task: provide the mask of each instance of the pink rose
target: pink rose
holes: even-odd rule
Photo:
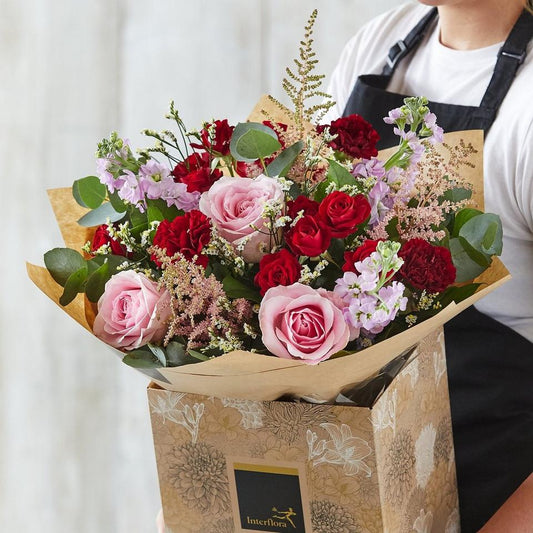
[[[171,313],[170,304],[170,296],[166,289],[162,292],[158,291],[157,284],[142,274],[134,271],[123,271],[112,276],[105,286],[105,290],[98,302],[98,312],[93,327],[93,331],[96,336],[111,346],[121,349],[132,350],[148,343],[161,341],[166,333],[168,319]]]
[[[299,282],[288,286],[279,286],[271,288],[267,291],[262,301],[259,312],[259,320],[263,342],[269,351],[278,357],[301,360],[309,364],[315,364],[328,358],[345,347],[349,339],[349,328],[344,319],[342,310],[343,302],[334,294],[323,289],[316,290]]]
[[[200,211],[210,218],[217,229],[220,236],[236,246],[245,242],[241,256],[248,262],[258,263],[263,255],[270,251],[270,237],[269,232],[264,226],[266,221],[263,217],[263,211],[267,201],[272,200],[283,202],[284,196],[283,192],[277,180],[260,174],[257,178],[223,177],[213,184],[209,190],[202,195],[199,205]]]

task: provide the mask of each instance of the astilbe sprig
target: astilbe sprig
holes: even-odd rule
[[[221,284],[213,274],[207,276],[203,267],[187,260],[180,253],[168,258],[165,251],[153,246],[148,252],[153,254],[161,264],[162,272],[160,282],[170,294],[171,318],[164,342],[165,346],[175,337],[187,338],[186,349],[200,349],[213,344],[213,338],[232,339],[232,343],[219,345],[221,349],[227,345],[227,351],[243,348],[240,342],[244,324],[249,323],[253,313],[252,304],[243,297],[230,301]]]

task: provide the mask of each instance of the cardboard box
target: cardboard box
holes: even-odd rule
[[[407,364],[370,408],[349,405],[311,404],[302,402],[226,399],[162,390],[152,383],[148,392],[161,493],[166,524],[170,533],[222,533],[252,531],[307,533],[406,532],[459,531],[459,516],[443,335],[442,327],[422,340]]]

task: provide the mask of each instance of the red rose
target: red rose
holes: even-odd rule
[[[230,152],[230,142],[234,127],[229,125],[227,119],[222,120],[217,120],[210,124],[206,124],[200,133],[201,140],[201,144],[191,144],[192,147],[199,149],[203,149],[212,151],[222,156],[227,156]],[[212,130],[212,136],[209,135],[209,130]]]
[[[208,261],[208,256],[201,254],[202,249],[210,242],[211,228],[209,220],[204,214],[197,210],[193,210],[183,215],[176,217],[172,222],[165,220],[161,221],[156,231],[153,241],[153,245],[166,250],[166,255],[170,257],[179,252],[188,260],[192,260],[193,256],[197,256],[196,263],[206,268]],[[152,259],[159,267],[162,264],[152,255]]]
[[[371,207],[368,201],[364,195],[360,194],[353,197],[341,191],[334,191],[323,199],[319,207],[319,213],[323,221],[331,230],[333,237],[339,238],[343,238],[355,232],[358,226],[370,217]]]
[[[108,232],[108,228],[106,224],[98,226],[93,237],[91,245],[91,251],[94,252],[102,246],[106,244],[110,246],[111,252],[114,255],[122,256],[127,257],[131,257],[132,254],[127,251],[126,247],[110,236]],[[114,227],[118,227],[115,224]]]
[[[312,257],[318,256],[329,248],[331,240],[331,232],[329,228],[320,224],[318,217],[310,215],[305,215],[287,232],[285,238],[289,247],[295,254]]]
[[[315,215],[318,213],[319,203],[305,196],[301,195],[296,198],[296,200],[291,200],[287,202],[287,213],[293,220],[297,215],[302,210],[304,215]]]
[[[346,117],[340,118],[334,121],[329,125],[330,133],[338,136],[329,144],[333,149],[341,151],[355,158],[361,158],[368,159],[377,155],[376,145],[379,140],[379,136],[372,126],[360,116],[355,113]],[[316,128],[321,134],[326,125],[321,125]]]
[[[302,267],[295,256],[285,249],[283,249],[278,252],[263,256],[259,264],[259,270],[254,279],[255,284],[260,287],[260,293],[263,297],[267,290],[272,287],[279,286],[288,286],[298,281]]]
[[[342,268],[343,272],[355,272],[354,263],[361,261],[368,257],[375,251],[376,251],[379,240],[373,240],[367,239],[357,248],[353,251],[349,251],[344,253],[344,258],[345,262]]]
[[[455,281],[456,274],[456,270],[453,264],[450,251],[444,247],[432,245],[425,240],[416,238],[408,241],[403,245],[398,254],[404,261],[404,263],[399,271],[399,275],[414,287],[420,289],[424,289],[430,293],[437,293],[444,290]]]
[[[212,184],[222,176],[222,172],[218,169],[211,170],[210,165],[211,158],[207,152],[202,154],[194,153],[182,162],[177,164],[171,173],[174,177],[175,181],[187,184],[187,192],[193,192],[195,191],[202,192],[208,191]]]

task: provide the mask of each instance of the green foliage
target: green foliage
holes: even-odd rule
[[[238,161],[252,162],[258,159],[263,159],[271,155],[281,148],[276,132],[267,126],[263,124],[251,122],[241,123],[236,125],[231,138],[230,147],[231,154]]]
[[[303,149],[304,145],[303,141],[298,141],[284,150],[267,166],[266,173],[269,176],[280,176],[284,177],[290,170],[296,159]]]
[[[94,227],[108,222],[114,223],[124,218],[125,214],[124,212],[117,212],[114,208],[111,202],[104,202],[98,207],[89,212],[78,220],[78,224],[85,227]]]
[[[261,303],[261,297],[259,293],[256,289],[252,288],[240,281],[235,279],[231,275],[227,275],[222,281],[224,290],[229,298],[245,298],[253,302],[257,303]]]
[[[94,176],[88,176],[74,181],[72,188],[72,194],[78,204],[83,207],[91,209],[95,209],[99,207],[107,197],[107,189],[105,185],[101,183],[98,177]]]
[[[44,262],[46,267],[55,281],[60,285],[64,287],[69,277],[75,272],[85,267],[86,267],[86,262],[80,253],[69,248],[54,248],[44,254]]]

